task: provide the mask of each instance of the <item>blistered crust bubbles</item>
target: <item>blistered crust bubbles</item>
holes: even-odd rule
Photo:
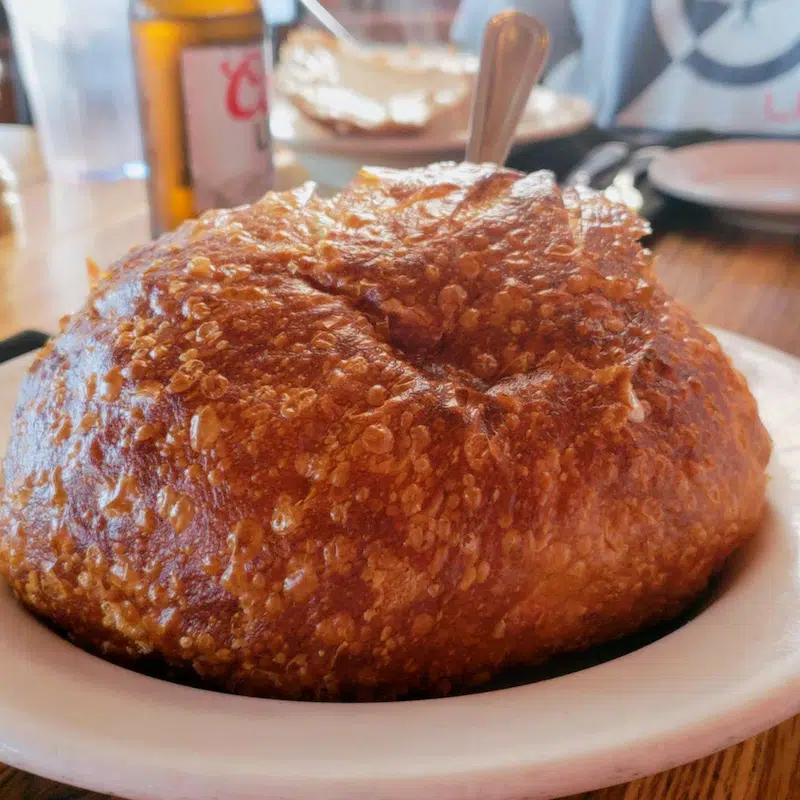
[[[485,166],[444,164],[413,171],[367,170],[334,200],[319,200],[308,186],[232,211],[213,212],[119,261],[42,353],[23,386],[6,463],[6,490],[0,510],[0,567],[23,602],[87,647],[126,662],[151,654],[229,691],[289,698],[387,698],[414,692],[440,693],[487,679],[501,669],[618,636],[680,612],[759,522],[770,445],[746,385],[710,336],[657,286],[649,253],[638,244],[645,223],[594,195],[558,191],[547,172],[526,176]]]

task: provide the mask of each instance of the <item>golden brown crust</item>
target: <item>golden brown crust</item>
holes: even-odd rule
[[[6,493],[0,512],[0,567],[23,602],[92,648],[117,658],[156,653],[231,691],[281,697],[399,696],[409,691],[441,691],[485,678],[501,669],[611,638],[675,614],[699,593],[730,553],[753,531],[761,515],[770,443],[744,380],[708,333],[660,289],[639,239],[644,223],[598,196],[558,191],[547,172],[526,176],[485,166],[444,164],[413,171],[364,170],[353,186],[331,201],[318,199],[308,186],[234,211],[215,211],[119,261],[39,358],[23,386],[6,461]]]

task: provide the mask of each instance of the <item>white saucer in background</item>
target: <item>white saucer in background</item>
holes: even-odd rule
[[[698,144],[676,149],[660,157],[650,165],[649,176],[653,185],[667,194],[713,208],[723,219],[739,226],[777,232],[800,233],[800,140],[726,140]]]
[[[294,151],[299,163],[308,170],[312,179],[324,187],[342,189],[363,165],[391,167],[403,169],[438,161],[463,160],[468,133],[468,119],[463,115],[449,124],[447,118],[438,120],[427,130],[417,135],[401,135],[381,136],[350,134],[340,135],[302,114],[286,99],[276,95],[271,112],[270,124],[274,141]],[[557,93],[544,87],[535,87],[517,129],[514,147],[566,136],[587,128],[593,117],[591,106],[582,98]]]

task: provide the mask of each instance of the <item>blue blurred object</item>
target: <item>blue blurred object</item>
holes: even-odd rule
[[[455,43],[476,50],[486,21],[496,12],[510,6],[535,14],[549,27],[552,38],[551,67],[543,82],[556,91],[580,94],[592,103],[599,126],[668,132],[703,128],[717,133],[785,137],[800,137],[800,2],[794,0],[565,0],[463,0],[451,33]]]
[[[297,0],[262,0],[262,6],[265,19],[271,26],[279,26],[290,25],[296,22],[299,17],[299,10]]]

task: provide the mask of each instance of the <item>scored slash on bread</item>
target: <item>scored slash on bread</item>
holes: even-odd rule
[[[626,634],[678,613],[697,597],[734,549],[755,531],[762,513],[770,443],[748,388],[712,336],[662,290],[639,238],[648,230],[642,220],[593,192],[557,189],[549,172],[526,176],[490,166],[442,164],[406,172],[366,168],[350,188],[331,200],[318,198],[310,185],[238,209],[212,212],[118,261],[37,360],[23,386],[5,466],[8,486],[0,508],[0,567],[22,602],[85,647],[128,664],[150,655],[225,691],[284,698],[367,699],[447,692],[487,680],[499,671]]]

